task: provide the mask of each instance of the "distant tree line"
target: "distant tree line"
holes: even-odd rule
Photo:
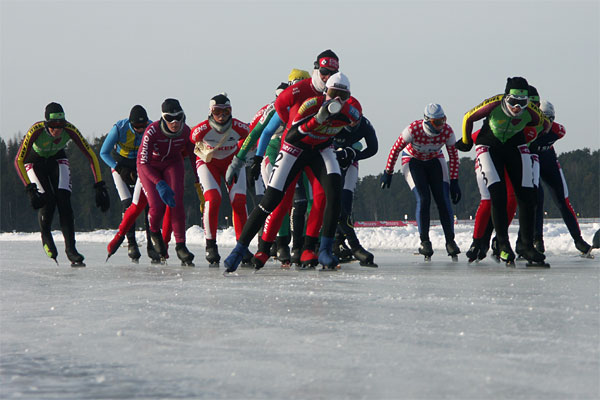
[[[89,231],[97,229],[116,229],[121,221],[121,208],[120,201],[113,183],[110,169],[100,160],[103,178],[107,184],[111,198],[111,206],[107,213],[102,213],[95,205],[92,173],[87,160],[72,143],[67,148],[71,169],[73,189],[72,200],[77,231]],[[368,175],[360,179],[355,192],[354,207],[354,220],[392,220],[415,219],[415,199],[401,173],[396,173],[393,178],[391,189],[380,190],[379,176]],[[14,161],[21,139],[15,138],[7,141],[0,139],[0,231],[32,232],[38,230],[37,213],[31,208],[28,197],[14,167]],[[599,201],[600,197],[600,153],[586,148],[560,154],[559,159],[569,187],[569,197],[576,212],[582,217],[600,217]],[[462,200],[453,208],[458,219],[468,219],[475,214],[480,198],[475,179],[474,160],[462,157],[459,172],[459,179],[462,192]],[[184,197],[187,225],[202,225],[199,203],[193,184],[194,181],[190,163],[186,159],[185,168],[185,179],[186,191]],[[223,186],[224,200],[222,203],[219,218],[219,226],[231,225],[231,209]],[[546,190],[545,209],[549,218],[557,218],[561,216]],[[248,188],[248,211],[256,205],[253,187]],[[90,144],[98,156],[104,137],[94,139]],[[432,217],[437,218],[437,210],[432,203]],[[54,225],[58,229],[58,219],[56,215]],[[141,218],[137,226],[142,226]]]

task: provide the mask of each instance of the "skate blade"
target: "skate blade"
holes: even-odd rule
[[[456,256],[450,256],[453,263],[454,262],[458,262],[458,256],[454,255]]]
[[[593,259],[596,257],[592,254],[591,253],[592,249],[589,249],[591,250],[587,253],[581,253],[580,256],[581,258],[588,259]]]
[[[417,256],[422,256],[424,257],[424,261],[428,262],[431,261],[431,257],[433,256],[427,256],[420,253],[418,252],[414,252],[416,253],[412,253]]]
[[[535,263],[537,262],[527,262],[525,265],[527,269],[534,269],[536,268],[541,269],[545,269],[550,268],[550,264],[543,262]]]
[[[378,264],[374,263],[359,263],[360,266],[365,267],[374,268],[378,268]]]
[[[315,270],[316,268],[316,266],[314,265],[300,265],[296,267],[297,272],[298,271],[304,271]]]
[[[218,263],[209,263],[208,267],[211,268],[218,268],[220,267],[220,263],[216,262]]]
[[[72,262],[71,265],[72,268],[79,268],[86,267],[86,264],[82,262]]]
[[[319,272],[335,272],[340,270],[341,268],[341,266],[340,265],[332,266],[327,266],[321,265],[321,268],[318,269]]]
[[[182,261],[181,264],[181,266],[186,267],[195,267],[195,264],[194,263],[190,261],[188,262]]]
[[[135,258],[134,260],[132,257],[131,262],[134,264],[139,264],[139,258]]]
[[[291,263],[287,262],[288,263],[282,263],[280,267],[282,269],[289,270],[291,267]]]

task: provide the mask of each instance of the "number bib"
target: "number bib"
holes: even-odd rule
[[[270,175],[268,183],[268,186],[283,192],[283,190],[287,179],[293,166],[302,153],[303,150],[299,148],[284,142],[278,154]]]

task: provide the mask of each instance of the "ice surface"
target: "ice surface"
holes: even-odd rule
[[[241,269],[235,276],[223,277],[223,270],[207,269],[198,232],[188,229],[189,249],[196,254],[196,268],[181,267],[174,259],[166,266],[151,266],[144,254],[139,265],[129,263],[124,247],[105,264],[106,245],[114,231],[77,234],[79,251],[86,256],[87,268],[68,267],[58,235],[59,267],[43,255],[37,234],[0,234],[1,263],[0,276],[0,397],[45,399],[138,398],[363,398],[367,399],[396,398],[592,399],[600,396],[599,334],[600,330],[599,260],[580,259],[558,224],[545,232],[551,270],[509,269],[488,259],[469,266],[461,254],[459,264],[448,261],[439,238],[433,239],[435,253],[430,264],[413,255],[416,244],[412,228],[362,229],[358,231],[367,247],[374,248],[378,269],[360,267],[357,263],[345,264],[339,272],[281,270],[273,261],[258,273]],[[221,256],[225,256],[233,244],[231,232],[220,232]],[[457,227],[457,241],[465,252],[471,227]],[[582,226],[584,237],[589,240],[597,225]],[[399,248],[384,251],[375,241]]]

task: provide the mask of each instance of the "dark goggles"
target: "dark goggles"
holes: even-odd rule
[[[231,115],[232,111],[230,107],[217,107],[213,106],[211,110],[211,114],[215,117],[227,117]]]
[[[350,92],[347,91],[334,88],[328,88],[327,91],[327,95],[332,99],[338,98],[338,97],[343,101],[344,101],[348,100],[350,96]]]
[[[170,123],[175,122],[179,122],[183,120],[184,115],[183,111],[179,111],[181,112],[173,113],[162,113],[162,117],[165,121]]]
[[[337,71],[329,69],[324,67],[320,67],[319,69],[319,73],[324,76],[328,76],[336,73]]]
[[[66,121],[62,120],[56,120],[54,121],[46,121],[46,127],[49,128],[53,129],[64,128],[66,125]]]
[[[440,118],[425,118],[427,122],[431,123],[435,128],[439,128],[443,126],[446,123],[447,119],[445,115],[444,117]]]
[[[506,100],[507,104],[512,107],[516,107],[525,108],[527,105],[529,101],[528,97],[518,97],[510,95],[506,97]]]
[[[145,129],[147,127],[148,123],[146,122],[141,123],[137,122],[139,123],[132,123],[131,125],[134,130],[138,130]],[[170,120],[169,122],[171,122]]]

